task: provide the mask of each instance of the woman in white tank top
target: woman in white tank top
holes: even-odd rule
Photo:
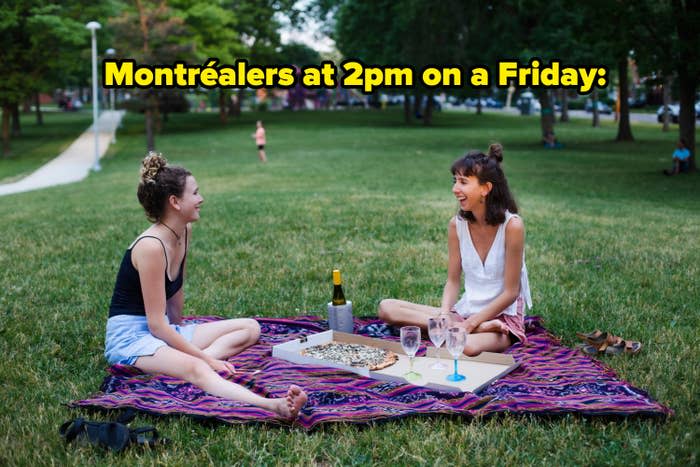
[[[394,299],[381,300],[378,312],[380,318],[393,326],[416,325],[426,329],[428,318],[443,315],[449,315],[455,326],[463,327],[469,335],[464,353],[473,356],[485,351],[501,352],[517,341],[526,342],[523,320],[525,304],[530,309],[532,305],[524,254],[524,223],[517,213],[517,206],[511,194],[500,164],[503,159],[501,144],[491,144],[487,155],[475,150],[454,162],[451,169],[454,178],[453,193],[460,205],[459,214],[450,220],[448,230],[448,276],[444,289],[440,308]],[[464,292],[459,300],[462,273],[464,277]]]

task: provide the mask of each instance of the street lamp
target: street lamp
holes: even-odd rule
[[[92,21],[86,24],[86,28],[91,31],[92,55],[92,86],[93,90],[92,94],[93,108],[94,149],[95,150],[94,159],[93,171],[100,171],[101,167],[99,161],[99,139],[98,116],[98,109],[99,103],[97,92],[97,55],[96,34],[96,30],[101,28],[100,22]]]
[[[110,110],[114,111],[115,109],[115,92],[113,87],[111,88],[110,89]],[[105,55],[109,57],[114,57],[117,51],[113,48],[109,48],[105,51]]]

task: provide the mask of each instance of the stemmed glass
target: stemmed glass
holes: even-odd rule
[[[420,344],[421,338],[421,332],[419,326],[405,326],[400,328],[400,340],[404,351],[409,356],[410,366],[410,370],[403,376],[409,381],[416,381],[422,378],[421,374],[413,371],[413,360]]]
[[[442,316],[434,318],[429,318],[428,323],[428,331],[430,339],[436,349],[436,356],[439,360],[431,366],[431,369],[438,370],[444,370],[448,368],[439,359],[439,349],[445,340],[448,324],[446,317]]]
[[[446,380],[453,381],[462,381],[467,378],[463,375],[458,373],[457,366],[458,357],[462,354],[467,340],[467,335],[463,328],[453,327],[448,330],[447,337],[447,349],[454,359],[454,373],[447,376]]]

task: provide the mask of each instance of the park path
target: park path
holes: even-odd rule
[[[0,196],[40,189],[52,186],[77,182],[86,178],[94,163],[95,157],[94,143],[95,139],[92,125],[84,132],[62,153],[26,177],[16,182],[5,184],[0,184]],[[117,111],[103,111],[98,119],[99,137],[99,158],[103,157],[114,138],[116,131],[125,113],[124,109]]]

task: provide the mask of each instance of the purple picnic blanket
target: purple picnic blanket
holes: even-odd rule
[[[451,393],[405,384],[375,380],[344,371],[322,366],[302,365],[271,357],[272,346],[293,339],[327,330],[327,321],[313,315],[290,318],[258,318],[261,328],[260,342],[229,360],[241,371],[229,379],[265,397],[282,397],[290,384],[298,384],[308,393],[309,399],[296,422],[307,431],[324,422],[362,423],[420,414],[456,414],[469,417],[506,412],[520,414],[530,413],[547,415],[573,413],[588,415],[634,415],[664,417],[672,415],[672,410],[654,400],[645,392],[618,378],[611,368],[579,351],[563,346],[558,339],[543,327],[540,317],[526,317],[527,345],[515,344],[508,351],[520,365],[517,369],[488,386],[478,393]],[[107,409],[131,408],[154,414],[184,414],[232,423],[259,422],[282,423],[271,411],[213,396],[188,383],[171,377],[144,375],[136,367],[115,365],[110,367],[99,392],[86,399],[70,402],[68,406]],[[375,318],[355,318],[355,333],[395,340],[389,328]],[[204,322],[222,319],[217,317],[193,317],[189,322]],[[245,373],[254,369],[262,369],[258,374]],[[426,351],[424,344],[419,351],[419,356]]]

